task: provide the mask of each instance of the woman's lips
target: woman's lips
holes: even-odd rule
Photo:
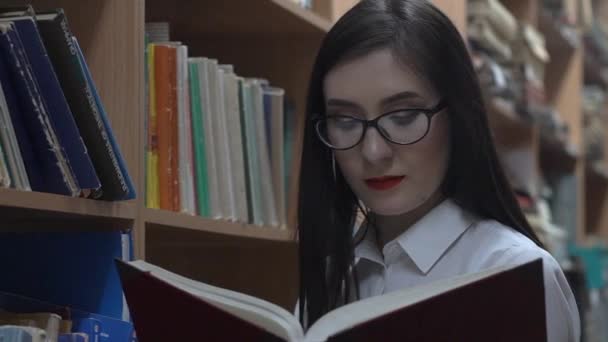
[[[402,182],[406,176],[402,175],[400,176],[387,176],[375,178],[370,178],[365,180],[365,183],[371,188],[375,190],[387,190],[392,188],[396,186]]]

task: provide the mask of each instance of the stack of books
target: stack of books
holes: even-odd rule
[[[60,9],[47,13],[35,13],[32,7],[0,9],[0,187],[9,187],[26,191],[36,191],[109,200],[120,200],[133,199],[135,194],[134,188],[82,52],[75,37],[71,32],[64,12]]]

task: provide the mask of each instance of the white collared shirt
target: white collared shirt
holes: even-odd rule
[[[408,287],[426,284],[436,280],[479,271],[498,266],[523,263],[540,257],[543,259],[544,273],[547,333],[549,342],[580,341],[580,322],[578,310],[572,292],[558,263],[549,253],[537,246],[522,234],[493,220],[480,220],[469,214],[450,200],[445,200],[397,238],[386,244],[382,251],[378,248],[373,231],[368,231],[365,238],[355,249],[355,258],[359,281],[361,299]]]

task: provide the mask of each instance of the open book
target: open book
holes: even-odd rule
[[[358,301],[333,310],[318,320],[305,332],[293,314],[276,305],[254,297],[188,279],[143,261],[124,262],[116,261],[139,341],[193,341],[197,340],[258,341],[387,341],[546,341],[545,309],[542,262],[540,259],[525,264],[492,269],[479,273],[447,279],[426,285],[392,292]]]

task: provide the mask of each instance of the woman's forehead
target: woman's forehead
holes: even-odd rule
[[[361,56],[339,63],[329,71],[324,80],[324,93],[326,98],[357,99],[380,100],[390,95],[405,91],[411,91],[417,93],[425,100],[435,99],[435,93],[429,82],[411,67],[397,59],[389,49],[380,49]]]

